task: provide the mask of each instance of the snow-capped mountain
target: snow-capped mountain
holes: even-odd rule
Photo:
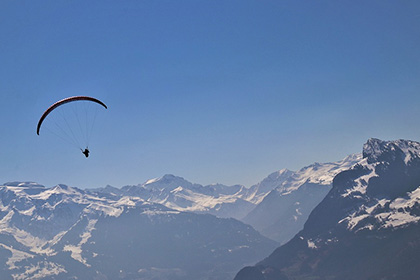
[[[160,178],[151,179],[142,184],[136,185],[126,186],[119,189],[109,186],[105,188],[89,190],[91,193],[104,194],[104,193],[123,196],[139,197],[145,201],[162,204],[172,209],[198,213],[207,213],[215,215],[219,217],[230,217],[242,220],[249,213],[258,205],[262,202],[267,195],[274,190],[281,196],[285,196],[298,190],[301,186],[309,184],[316,184],[331,187],[333,177],[342,170],[348,168],[360,159],[362,155],[351,155],[341,161],[333,163],[316,163],[306,167],[296,172],[285,169],[275,172],[271,174],[259,183],[248,188],[241,185],[226,186],[222,184],[202,185],[190,182],[181,177],[168,174]],[[252,222],[252,218],[246,218],[247,222]]]
[[[303,229],[289,242],[277,249],[267,258],[253,267],[246,267],[237,274],[235,280],[254,279],[406,279],[417,279],[420,272],[419,260],[420,252],[420,143],[406,140],[388,141],[369,139],[363,148],[363,159],[351,168],[336,175],[333,181],[333,187],[321,203],[312,211]]]
[[[84,190],[60,184],[50,189],[32,182],[12,182],[0,187],[0,256],[5,262],[0,277],[19,279],[35,279],[44,277],[65,278],[77,271],[86,275],[109,275],[129,279],[144,275],[145,280],[155,277],[161,279],[179,277],[186,280],[192,275],[199,276],[191,266],[177,266],[170,261],[150,263],[150,268],[140,263],[134,266],[138,268],[138,272],[121,269],[123,276],[118,272],[109,270],[112,265],[99,265],[108,263],[107,254],[118,255],[118,246],[114,246],[115,251],[99,253],[106,242],[118,244],[118,236],[113,236],[110,240],[110,232],[121,232],[118,227],[128,228],[121,221],[132,224],[137,221],[126,220],[130,213],[136,212],[141,218],[141,225],[131,229],[131,237],[125,236],[121,244],[128,246],[125,242],[138,245],[138,252],[147,252],[151,236],[155,237],[157,244],[162,244],[173,237],[164,235],[174,231],[173,227],[181,227],[175,243],[186,242],[183,252],[189,252],[193,255],[202,254],[208,258],[196,258],[188,262],[201,266],[200,262],[212,261],[211,272],[204,269],[203,274],[218,275],[218,279],[229,278],[244,264],[256,261],[275,247],[276,243],[264,238],[250,227],[232,219],[221,219],[211,216],[197,215],[193,213],[205,213],[228,218],[242,218],[263,201],[267,194],[280,193],[284,195],[288,193],[298,193],[310,182],[328,182],[330,174],[325,175],[325,170],[332,170],[350,162],[346,160],[339,164],[329,164],[327,169],[323,164],[316,164],[296,172],[283,169],[270,175],[260,183],[248,189],[240,185],[228,186],[216,184],[206,186],[195,184],[175,175],[166,175],[135,186],[127,186],[120,189],[110,186],[99,189]],[[212,240],[210,245],[194,247],[186,250],[188,244],[194,243],[194,238],[199,238],[203,245],[207,242],[203,236],[199,237],[202,230],[206,232],[206,236]],[[168,253],[162,249],[154,259],[163,260]],[[140,234],[147,234],[144,244],[135,238]],[[224,254],[232,256],[238,252],[240,256],[233,258],[223,259]],[[106,238],[101,235],[100,226],[106,228]],[[112,223],[118,226],[112,229],[107,228],[106,223]],[[146,227],[152,232],[146,233],[140,229]],[[98,247],[90,244],[100,244],[101,239],[103,243]],[[147,260],[148,256],[142,254],[142,259]],[[315,193],[314,187],[307,193]],[[185,221],[195,220],[193,224]],[[124,254],[118,258],[124,260]]]
[[[111,195],[136,197],[148,202],[161,204],[172,209],[197,213],[207,213],[226,218],[235,218],[251,225],[266,236],[281,243],[288,241],[301,229],[309,214],[313,209],[325,196],[331,188],[332,181],[335,175],[358,162],[361,158],[361,154],[349,156],[340,161],[331,163],[316,163],[296,171],[284,169],[271,174],[259,183],[249,188],[240,185],[228,186],[217,184],[204,186],[190,182],[181,177],[168,174],[160,178],[151,179],[142,184],[131,186],[126,186],[120,189],[109,186],[102,189],[88,190],[99,195]]]
[[[0,260],[0,279],[140,279],[231,279],[237,269],[247,263],[252,263],[275,248],[276,243],[262,236],[251,227],[233,219],[223,219],[210,215],[201,215],[193,213],[185,213],[154,203],[146,202],[138,197],[121,196],[112,192],[97,195],[77,188],[61,185],[50,188],[34,183],[25,183],[13,182],[0,186]],[[106,189],[116,191],[111,188]]]
[[[240,219],[244,217],[251,209],[255,207],[255,203],[249,201],[245,198],[247,190],[243,185],[226,186],[221,184],[216,184],[204,186],[199,184],[195,184],[188,181],[181,177],[168,174],[160,178],[151,179],[142,184],[131,186],[126,186],[120,189],[109,187],[102,189],[97,189],[90,192],[100,193],[106,193],[124,196],[138,197],[145,201],[153,203],[158,203],[179,211],[185,211],[197,213],[206,213],[215,215],[219,217]]]
[[[310,213],[321,201],[330,190],[332,186],[333,177],[342,171],[348,169],[362,159],[362,154],[355,154],[347,157],[340,161],[331,163],[315,163],[296,171],[283,170],[271,174],[259,184],[250,188],[251,200],[259,195],[261,189],[270,192],[264,196],[262,200],[242,221],[251,225],[266,236],[281,243],[289,241],[298,231],[302,229]]]

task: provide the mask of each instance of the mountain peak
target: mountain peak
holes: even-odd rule
[[[185,180],[184,178],[177,176],[176,176],[172,174],[166,174],[161,178],[160,179],[161,181],[170,182],[178,179],[181,180]]]
[[[58,184],[54,187],[54,189],[58,189],[67,190],[72,188],[64,184]]]
[[[385,149],[387,142],[376,138],[370,138],[363,146],[363,158],[367,158],[373,160],[377,158],[382,154]]]
[[[144,186],[152,184],[159,182],[159,183],[168,184],[175,182],[183,181],[184,182],[188,182],[182,177],[176,176],[172,174],[166,174],[159,178],[148,179],[143,185],[145,185]]]
[[[367,158],[368,163],[371,163],[379,161],[385,161],[390,158],[397,159],[395,158],[400,157],[406,164],[414,158],[420,158],[420,143],[414,141],[401,139],[393,141],[386,141],[375,138],[371,138],[363,145],[363,158]]]
[[[59,184],[50,189],[50,190],[57,193],[68,194],[83,194],[84,192],[84,191],[75,187],[71,187],[64,184]]]
[[[182,177],[176,176],[172,174],[165,174],[165,175],[159,178],[151,179],[145,182],[145,183],[138,186],[149,190],[158,190],[162,191],[165,190],[170,191],[180,186],[187,189],[191,188],[196,185],[186,180]]]

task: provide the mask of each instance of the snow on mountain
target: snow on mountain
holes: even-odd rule
[[[273,172],[259,183],[250,187],[250,188],[247,192],[246,199],[251,202],[257,205],[263,200],[266,195],[274,189],[282,185],[292,176],[293,176],[294,172],[286,169],[283,169],[276,172]]]
[[[406,140],[387,141],[371,138],[363,145],[363,160],[336,175],[333,180],[333,187],[323,200],[311,213],[303,229],[292,240],[275,250],[270,256],[253,267],[247,267],[239,272],[234,280],[250,279],[250,275],[256,279],[414,279],[418,279],[420,253],[420,143]]]
[[[99,215],[110,216],[118,216],[122,211],[122,207],[118,205],[119,201],[112,201],[90,195],[82,190],[64,185],[58,185],[50,189],[35,183],[27,183],[11,182],[0,186],[0,246],[11,254],[6,263],[11,272],[19,268],[17,263],[35,258],[37,255],[54,256],[57,252],[54,247],[71,227],[79,221],[82,216],[94,217]],[[23,279],[36,279],[38,273],[44,277],[49,274],[45,273],[46,267],[52,274],[64,272],[62,267],[51,262],[46,262],[41,265],[32,265],[25,271],[21,271],[15,275],[26,275]],[[20,279],[17,276],[13,278]]]
[[[378,182],[382,182],[382,178],[387,170],[393,167],[398,170],[402,170],[414,168],[420,161],[420,143],[412,141],[399,140],[391,142],[383,141],[376,139],[369,139],[363,148],[364,161],[360,162],[358,168],[365,170],[365,174],[354,180],[355,184],[350,188],[346,189],[340,197],[357,199],[364,202],[359,208],[353,210],[351,214],[339,221],[350,230],[358,231],[366,229],[371,230],[377,230],[387,228],[403,227],[415,223],[420,220],[417,210],[420,209],[419,205],[420,201],[420,186],[417,188],[417,182],[411,182],[417,178],[417,174],[404,174],[407,176],[400,179],[400,184],[406,183],[409,188],[399,188],[391,189],[385,193],[381,192],[377,187]],[[395,180],[399,177],[394,177],[385,182],[387,185],[398,184]]]
[[[220,184],[216,184],[204,186],[199,184],[195,184],[188,181],[181,177],[168,174],[162,177],[149,180],[142,184],[131,186],[126,186],[121,189],[121,196],[138,197],[148,202],[161,204],[175,210],[199,213],[206,213],[213,214],[219,217],[225,217],[242,218],[256,205],[244,198],[245,187],[239,185],[227,186]],[[95,190],[94,192],[100,193],[107,192],[106,190]]]
[[[244,219],[272,190],[276,189],[280,196],[284,196],[298,190],[302,185],[315,184],[330,187],[334,175],[352,165],[360,159],[361,155],[352,155],[339,162],[322,164],[316,163],[302,169],[296,172],[285,169],[275,172],[271,174],[261,182],[249,188],[240,185],[228,186],[220,184],[214,184],[205,186],[189,182],[183,178],[169,174],[165,175],[160,178],[154,178],[149,180],[142,184],[128,186],[118,189],[108,186],[104,189],[88,190],[99,195],[110,194],[122,196],[138,197],[145,201],[164,205],[172,209],[197,213],[207,213],[215,215],[219,217],[229,217],[240,219],[250,223],[260,229],[257,224],[252,223],[252,218],[248,219]],[[322,197],[330,189],[327,189],[318,196]],[[300,202],[296,199],[293,203]],[[271,221],[272,225],[276,221]]]
[[[218,184],[203,186],[170,174],[149,180],[142,184],[117,188],[110,186],[98,189],[84,190],[64,185],[47,188],[34,182],[9,182],[0,187],[0,261],[0,279],[66,279],[73,277],[85,279],[231,279],[239,268],[256,261],[269,253],[278,244],[262,236],[250,226],[231,218],[241,219],[271,238],[283,243],[298,234],[257,267],[250,267],[245,270],[258,277],[263,276],[285,279],[297,272],[287,265],[298,267],[303,275],[314,272],[321,279],[335,274],[324,267],[335,267],[316,254],[321,253],[335,260],[350,251],[354,257],[357,251],[367,248],[373,251],[386,247],[394,254],[402,254],[404,262],[408,263],[408,253],[417,248],[415,236],[420,236],[418,226],[420,211],[420,144],[413,141],[384,141],[370,138],[364,146],[362,155],[352,155],[340,161],[331,163],[315,163],[296,171],[284,169],[273,173],[249,189],[239,185],[229,186]],[[392,240],[394,245],[388,247],[380,240]],[[368,244],[362,243],[365,237],[372,238]],[[340,263],[341,275],[347,273]],[[379,258],[384,267],[386,260]],[[347,259],[353,266],[354,259]]]
[[[385,157],[390,155],[395,156],[400,156],[406,165],[411,161],[419,158],[420,145],[418,142],[407,140],[399,140],[388,142],[390,141],[383,141],[375,138],[371,138],[364,144],[363,151],[363,157],[367,159],[369,163],[378,162],[382,161]]]
[[[348,230],[354,231],[373,230],[403,227],[420,221],[420,217],[417,212],[420,204],[420,187],[411,192],[408,192],[406,197],[391,199],[378,199],[373,202],[361,206],[347,217],[343,218],[339,223],[345,224]]]
[[[111,192],[97,193],[63,185],[48,188],[34,183],[11,182],[0,186],[0,260],[4,263],[0,267],[0,279],[139,279],[154,279],[165,270],[167,279],[172,279],[179,274],[182,279],[198,279],[204,277],[215,277],[219,279],[231,279],[237,269],[244,265],[255,261],[275,248],[276,243],[262,236],[249,226],[233,219],[221,219],[208,215],[188,214],[133,196],[122,196],[110,186],[105,189]],[[166,187],[171,186],[169,193],[188,193],[190,188],[200,188],[200,186],[191,184],[185,189],[176,186],[183,180],[168,180],[168,175],[164,181]],[[148,187],[153,193],[157,188],[152,188],[149,181]],[[179,263],[176,256],[182,256],[183,262]],[[162,187],[161,192],[167,191]]]
[[[314,163],[295,172],[287,170],[283,170],[271,174],[265,179],[251,189],[273,190],[264,196],[262,200],[242,221],[251,225],[265,235],[281,243],[284,243],[291,239],[303,226],[310,213],[321,201],[332,187],[333,178],[340,172],[349,168],[360,161],[362,157],[360,153],[349,156],[338,162],[326,163]],[[252,201],[255,196],[251,196]]]
[[[127,186],[120,189],[109,186],[105,188],[87,191],[97,196],[108,197],[130,197],[153,203],[158,203],[174,210],[198,213],[206,213],[215,215],[219,217],[239,219],[251,225],[267,236],[280,242],[286,242],[301,229],[310,212],[323,198],[331,187],[333,177],[339,172],[348,168],[361,159],[361,155],[351,155],[341,161],[332,163],[316,163],[296,171],[284,169],[273,173],[259,183],[249,188],[240,185],[228,186],[220,184],[214,184],[205,186],[187,181],[183,178],[169,174],[148,180],[143,184]]]

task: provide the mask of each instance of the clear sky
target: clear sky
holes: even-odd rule
[[[49,187],[61,183],[82,188],[135,184],[170,173],[200,184],[218,183],[251,185],[257,183],[270,173],[283,168],[295,170],[314,162],[337,161],[352,153],[359,153],[368,138],[420,140],[420,1],[311,1],[184,0],[66,1],[51,0],[35,1],[0,1],[0,183],[11,181],[35,181]],[[88,95],[101,99],[110,108],[99,115],[91,144],[91,155],[87,160],[78,150],[52,135],[36,135],[36,124],[43,111],[55,101],[72,95]]]

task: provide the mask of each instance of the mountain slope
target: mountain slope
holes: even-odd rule
[[[334,176],[344,170],[349,168],[361,160],[361,154],[357,155],[351,155],[340,161],[331,163],[316,163],[303,168],[297,172],[283,170],[270,175],[259,184],[261,185],[268,184],[275,187],[242,221],[252,226],[266,236],[281,243],[289,241],[295,234],[301,230],[310,213],[322,200],[331,189]]]
[[[262,279],[406,279],[417,279],[420,272],[419,260],[420,256],[420,143],[405,140],[383,141],[376,139],[369,139],[363,149],[363,160],[348,170],[340,173],[334,178],[332,189],[321,203],[314,209],[304,227],[291,241],[275,250],[270,256],[255,266],[244,269],[236,275],[236,280],[246,279],[251,273]]]

